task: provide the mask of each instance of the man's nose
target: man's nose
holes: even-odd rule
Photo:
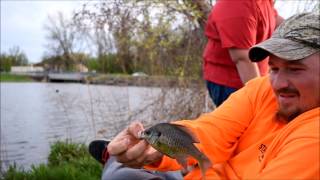
[[[275,90],[281,89],[283,88],[287,88],[289,85],[288,77],[284,71],[279,70],[276,74],[273,75],[272,80],[272,85]]]

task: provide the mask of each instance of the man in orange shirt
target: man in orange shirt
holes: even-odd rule
[[[174,122],[188,128],[193,134],[197,136],[200,142],[197,146],[211,161],[213,165],[206,172],[207,179],[266,179],[270,180],[277,179],[320,179],[319,151],[320,141],[320,92],[320,17],[319,13],[304,13],[293,16],[280,25],[271,38],[251,48],[248,55],[252,61],[257,62],[269,56],[270,76],[256,78],[250,81],[242,88],[234,93],[219,107],[212,112],[204,115],[195,120],[186,120]],[[175,160],[163,155],[149,146],[147,142],[138,138],[138,134],[144,129],[141,123],[133,123],[116,136],[105,149],[104,157],[109,156],[126,166],[137,168],[143,167],[150,170],[145,172],[135,171],[141,174],[153,174],[152,170],[164,171],[177,170],[182,168]],[[188,164],[192,170],[183,179],[201,179],[201,173],[194,159],[188,158]],[[110,179],[122,169],[120,168],[108,174]],[[123,171],[125,176],[126,172],[128,180],[133,173]],[[154,176],[155,179],[160,179],[164,176]],[[105,170],[112,168],[110,164]]]

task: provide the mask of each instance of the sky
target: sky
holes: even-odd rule
[[[1,31],[0,35],[1,44],[0,48],[1,52],[8,52],[8,49],[17,46],[25,53],[30,63],[35,63],[40,62],[45,51],[46,37],[46,32],[44,28],[44,25],[48,19],[48,15],[55,15],[60,10],[66,17],[70,17],[73,10],[80,9],[84,1],[80,0],[9,0],[0,0],[1,10]],[[297,0],[278,0],[275,6],[281,16],[287,18],[294,14],[301,3],[299,4]]]
[[[8,49],[14,46],[19,46],[21,50],[25,52],[30,62],[40,62],[42,55],[45,50],[46,38],[45,40],[46,33],[44,27],[44,25],[48,19],[48,15],[56,15],[59,10],[66,16],[70,18],[73,10],[81,8],[82,2],[75,0],[71,1],[59,0],[48,1],[40,0],[1,0],[1,52],[8,52]]]

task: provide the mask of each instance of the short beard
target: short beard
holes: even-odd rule
[[[301,114],[301,110],[299,109],[298,109],[292,113],[288,114],[288,113],[280,109],[279,109],[276,114],[277,119],[285,121],[287,123],[291,121]]]

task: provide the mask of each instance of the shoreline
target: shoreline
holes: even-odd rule
[[[154,87],[195,87],[204,86],[205,82],[204,80],[200,79],[186,79],[174,77],[162,76],[140,76],[136,77],[128,75],[129,76],[109,75],[100,75],[102,76],[93,77],[89,77],[86,81],[85,83],[91,84],[102,85],[106,85],[127,86],[133,86]]]
[[[73,82],[85,84],[100,85],[128,86],[155,87],[184,87],[193,88],[204,87],[205,83],[204,79],[199,79],[183,78],[168,76],[139,76],[123,75],[105,74],[100,75],[93,75],[86,77],[82,82],[76,81],[56,81],[59,83],[66,83]],[[40,79],[36,79],[29,77],[25,75],[14,75],[7,73],[1,73],[0,83],[8,83],[12,82],[12,83],[16,82],[20,83],[37,82],[47,82]]]

